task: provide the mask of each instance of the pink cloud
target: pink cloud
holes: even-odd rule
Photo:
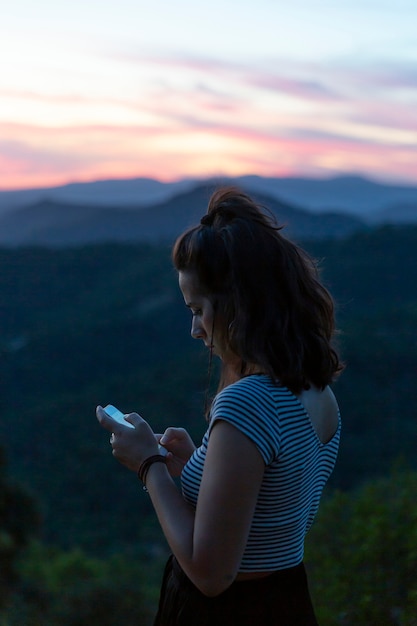
[[[212,79],[221,84],[252,87],[259,90],[259,97],[262,97],[262,91],[286,95],[294,98],[311,102],[335,103],[342,102],[354,102],[358,96],[364,93],[373,94],[377,101],[390,100],[397,89],[417,89],[417,72],[414,66],[406,62],[394,64],[378,63],[325,63],[290,62],[280,59],[266,59],[263,64],[252,65],[248,63],[226,62],[213,58],[172,54],[167,56],[138,53],[129,55],[124,55],[122,59],[141,65],[145,64],[154,65],[162,69],[171,69],[183,74],[189,72],[190,77],[195,76],[196,90],[201,89],[204,77]],[[223,97],[228,98],[233,91],[231,87],[227,92],[223,92]],[[218,90],[217,98],[221,97]]]
[[[415,90],[417,90],[417,71],[415,65],[405,61],[402,63],[396,63],[390,62],[386,63],[376,62],[351,68],[349,72],[352,82],[356,82],[374,89],[376,88],[391,89],[401,89],[405,88]]]
[[[390,102],[361,101],[352,105],[350,114],[347,116],[350,120],[370,125],[409,131],[417,133],[417,103],[396,101],[395,106]]]
[[[138,64],[146,63],[151,65],[155,65],[163,69],[173,69],[181,72],[188,71],[197,73],[201,76],[208,75],[212,76],[219,80],[231,80],[249,86],[271,91],[280,92],[302,99],[327,100],[333,100],[341,98],[336,92],[328,88],[319,78],[313,79],[296,78],[294,74],[295,65],[291,66],[285,63],[286,72],[278,70],[272,71],[265,67],[233,62],[226,62],[211,58],[173,54],[168,56],[136,53],[137,54],[123,55],[122,59]],[[278,68],[284,64],[278,62],[274,63],[268,62],[267,66],[274,65]]]
[[[1,89],[0,87],[0,98],[5,99],[18,99],[48,103],[55,103],[60,105],[82,104],[88,102],[90,99],[78,94],[62,94],[44,93],[32,91],[21,90]]]
[[[225,123],[198,125],[198,121],[189,119],[188,124],[169,129],[170,142],[168,149],[157,140],[168,140],[165,132],[158,128],[90,126],[78,126],[74,128],[44,128],[19,125],[11,126],[0,125],[0,136],[8,135],[0,144],[1,188],[59,185],[69,181],[149,176],[165,180],[172,180],[188,175],[202,177],[221,174],[289,175],[294,174],[333,174],[345,171],[358,171],[380,177],[416,179],[416,150],[415,146],[388,145],[349,138],[335,133],[315,132],[272,132],[267,128],[259,129]],[[195,141],[196,133],[201,135],[201,149],[197,141],[193,150],[184,150],[182,146],[189,140]],[[210,151],[205,148],[204,136],[219,148]]]
[[[165,54],[148,53],[141,51],[135,51],[130,53],[110,55],[120,61],[141,65],[145,64],[154,65],[164,68],[169,68],[178,70],[187,69],[201,73],[203,72],[214,73],[230,73],[231,70],[240,71],[243,65],[237,63],[220,61],[212,57],[206,57],[178,54],[179,53]]]
[[[341,98],[335,91],[331,90],[318,80],[305,80],[292,78],[277,74],[257,73],[249,72],[247,76],[247,84],[260,88],[289,95],[302,99],[321,101],[325,101],[340,100]]]
[[[152,140],[161,135],[161,128],[142,128],[130,126],[124,127],[92,125],[52,128],[18,124],[0,124],[0,153],[1,157],[0,188],[4,189],[34,186],[52,185],[64,183],[70,180],[91,180],[95,178],[133,176],[142,169],[147,171],[147,175],[154,174],[156,167],[147,168],[145,155],[140,153],[140,143],[144,140]],[[131,149],[132,136],[137,141],[137,151]]]
[[[416,100],[413,90],[417,80],[411,67],[385,68],[381,65],[353,66],[286,64],[284,73],[277,62],[267,61],[262,67],[220,62],[214,59],[136,55],[131,60],[136,63],[150,63],[174,70],[191,72],[178,90],[167,80],[154,80],[136,100],[125,100],[119,95],[102,99],[73,94],[51,96],[29,92],[3,92],[4,97],[18,97],[48,102],[57,106],[96,105],[111,104],[149,115],[153,124],[114,124],[82,124],[52,128],[26,124],[0,123],[0,187],[22,187],[30,185],[60,184],[69,180],[90,180],[109,177],[150,176],[163,179],[173,179],[189,175],[244,174],[276,175],[296,173],[331,173],[357,171],[381,177],[417,179],[416,142],[396,140],[406,131],[417,132]],[[282,94],[299,99],[302,103],[302,113],[282,105]],[[355,137],[347,134],[350,127],[355,127]],[[268,108],[262,106],[267,92]]]

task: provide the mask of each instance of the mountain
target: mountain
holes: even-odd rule
[[[196,183],[191,180],[185,179],[180,181],[163,183],[157,180],[146,178],[107,180],[84,183],[73,183],[58,187],[27,189],[11,191],[0,191],[0,215],[16,209],[41,202],[47,199],[58,204],[72,204],[84,206],[121,207],[125,208],[134,207],[160,202],[183,190],[190,188]]]
[[[123,242],[145,241],[152,242],[172,242],[181,231],[198,222],[207,209],[207,203],[215,186],[208,184],[199,185],[157,204],[126,209],[87,205],[65,204],[50,200],[45,200],[24,208],[10,212],[0,218],[0,244],[9,246],[40,245],[55,247],[114,241]],[[279,223],[285,226],[285,233],[296,239],[308,239],[339,238],[365,228],[365,223],[357,217],[331,213],[314,214],[260,193],[254,193],[255,197],[275,214]]]
[[[378,211],[372,217],[372,222],[376,224],[380,223],[393,225],[397,224],[408,224],[417,223],[417,202],[412,202],[408,203],[404,202],[405,203],[399,203]]]
[[[165,183],[154,179],[142,178],[119,180],[106,180],[87,183],[75,183],[53,188],[34,189],[11,191],[0,191],[0,215],[47,200],[60,205],[99,206],[108,208],[133,209],[162,203],[176,195],[190,190],[197,185],[236,184],[253,193],[258,193],[269,196],[286,203],[302,207],[311,212],[347,213],[372,223],[393,222],[410,222],[417,223],[417,186],[393,184],[372,181],[359,176],[338,176],[326,179],[291,177],[286,178],[251,176],[243,176],[235,178],[222,178],[203,180],[187,179]],[[410,207],[405,215],[398,208],[402,206]]]
[[[378,183],[359,176],[340,176],[328,179],[296,178],[263,178],[255,176],[245,176],[237,179],[238,183],[248,189],[263,192],[291,203],[296,203],[311,211],[346,213],[355,215],[373,222],[383,221],[388,214],[391,221],[395,222],[396,206],[404,204],[414,208],[408,213],[407,221],[417,222],[417,186],[397,185]]]

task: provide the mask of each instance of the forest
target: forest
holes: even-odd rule
[[[169,425],[186,427],[197,442],[205,430],[203,410],[207,379],[207,353],[189,334],[189,312],[185,309],[170,258],[170,245],[105,244],[59,249],[28,247],[0,250],[0,449],[0,626],[115,626],[119,624],[147,626],[152,623],[164,561],[168,551],[147,498],[136,478],[112,459],[107,433],[101,430],[95,418],[95,405],[111,403],[126,411],[138,411],[159,433]],[[341,409],[343,427],[341,453],[316,522],[306,540],[306,560],[320,625],[325,626],[410,626],[417,625],[417,485],[415,377],[417,370],[417,227],[391,227],[385,226],[340,239],[302,241],[303,245],[318,262],[321,274],[336,301],[338,333],[337,340],[346,368],[334,387]]]

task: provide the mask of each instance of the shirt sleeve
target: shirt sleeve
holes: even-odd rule
[[[209,435],[215,422],[221,419],[231,424],[248,437],[257,447],[266,465],[272,463],[278,455],[280,447],[280,432],[278,415],[273,398],[265,387],[254,383],[248,378],[239,381],[223,389],[215,398],[212,405],[209,428]]]

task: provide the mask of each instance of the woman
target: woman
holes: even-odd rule
[[[218,390],[208,415],[208,429],[198,449],[183,429],[169,428],[160,438],[136,412],[126,417],[134,429],[113,423],[99,406],[96,414],[103,427],[113,432],[111,440],[114,456],[143,479],[172,553],[165,571],[156,626],[273,626],[310,626],[317,624],[309,594],[303,562],[304,539],[316,513],[323,488],[333,468],[339,447],[340,420],[337,404],[329,385],[342,368],[331,342],[334,331],[333,301],[318,279],[316,268],[305,252],[282,236],[274,220],[247,195],[233,188],[216,191],[200,224],[181,235],[173,248],[173,260],[179,276],[179,286],[192,316],[191,335],[205,343],[209,351],[222,359],[222,371]],[[183,491],[179,491],[171,477],[180,473]],[[166,457],[159,455],[158,440],[168,452]]]

